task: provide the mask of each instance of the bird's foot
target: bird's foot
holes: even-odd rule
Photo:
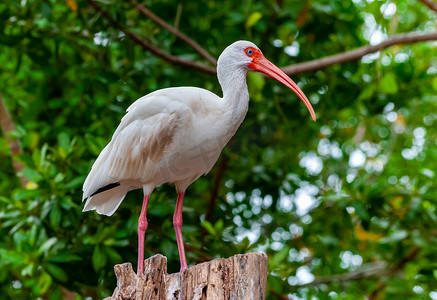
[[[144,274],[144,265],[140,263],[140,260],[138,260],[137,269],[137,276],[140,276],[140,274]]]
[[[188,268],[187,265],[181,265],[180,272],[178,273],[182,274],[184,271],[185,270],[189,269]]]

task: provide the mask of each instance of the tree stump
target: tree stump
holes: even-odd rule
[[[115,265],[114,269],[117,279],[117,285],[112,296],[104,300],[125,300],[129,299],[144,300],[203,300],[207,299],[216,300],[226,299],[239,300],[265,299],[267,276],[267,255],[255,253],[241,254],[225,259],[220,258],[193,266],[182,273],[167,274],[167,259],[161,253],[145,260],[145,273],[138,276],[133,270],[131,263]]]

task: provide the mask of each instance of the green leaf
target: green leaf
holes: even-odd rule
[[[70,146],[70,138],[67,133],[63,132],[62,132],[58,134],[58,143],[60,147],[66,151],[68,151]]]
[[[337,237],[327,235],[325,236],[319,235],[318,237],[320,240],[322,244],[327,245],[338,245],[339,242]]]
[[[86,134],[85,136],[88,147],[91,152],[94,156],[98,156],[100,153],[100,152],[104,146],[103,140],[95,137],[89,134]]]
[[[29,263],[31,264],[28,264],[22,269],[21,274],[23,276],[29,276],[33,275],[33,271],[35,266],[33,263]]]
[[[40,227],[36,224],[33,224],[30,231],[29,238],[29,242],[31,246],[34,246],[35,244],[38,232],[38,227]]]
[[[1,261],[0,265],[3,264],[7,264],[20,265],[24,264],[25,258],[24,254],[20,252],[14,251],[9,251],[5,249],[0,249],[0,261]]]
[[[38,253],[43,253],[47,251],[52,247],[55,245],[58,240],[56,237],[53,237],[47,240],[42,244],[38,250]]]
[[[253,12],[247,19],[245,24],[246,28],[250,28],[256,24],[262,17],[262,14],[259,12]]]
[[[49,218],[51,226],[58,228],[60,224],[62,216],[61,210],[59,206],[55,204],[55,205],[52,206],[49,213]]]
[[[104,251],[101,250],[99,246],[96,246],[93,251],[92,258],[92,262],[93,266],[96,271],[101,269],[102,267],[106,265],[107,257]]]
[[[120,262],[122,261],[122,257],[121,256],[114,248],[110,247],[103,247],[104,250],[111,261],[116,262]]]
[[[3,196],[0,196],[0,202],[2,202],[6,204],[8,204],[12,201],[8,198]]]
[[[2,211],[0,213],[0,219],[13,219],[19,217],[21,214],[21,212],[17,210],[13,210],[15,211],[11,211],[6,213]]]
[[[369,214],[367,210],[365,208],[363,204],[364,203],[359,202],[356,202],[352,203],[353,208],[354,206],[355,211],[359,217],[363,219],[364,220],[368,220],[369,218]]]
[[[41,12],[44,17],[48,18],[52,15],[52,11],[51,6],[46,3],[42,3],[41,6]]]
[[[223,219],[219,219],[214,225],[214,229],[217,231],[221,231],[223,228],[224,224]]]
[[[394,94],[398,92],[398,86],[395,74],[390,72],[390,73],[385,74],[382,78],[379,85],[380,89],[381,92],[389,94]]]
[[[42,178],[42,176],[35,170],[27,168],[23,168],[22,172],[21,170],[21,175],[25,176],[26,178],[27,179],[32,182],[36,182],[35,183],[41,180]]]
[[[216,233],[216,231],[211,223],[207,221],[202,221],[204,222],[201,222],[202,227],[206,229],[211,235],[215,235]]]
[[[383,243],[388,243],[397,242],[401,240],[406,238],[408,236],[408,232],[404,230],[396,230],[389,236],[381,239],[380,242]]]
[[[55,264],[50,263],[46,263],[48,264],[45,264],[45,268],[49,274],[59,281],[64,282],[65,282],[68,280],[68,276],[67,274],[62,268]]]
[[[375,91],[375,85],[371,84],[364,87],[363,88],[360,93],[358,97],[358,100],[364,100],[368,99],[372,97]]]
[[[269,265],[271,269],[272,269],[276,268],[279,264],[283,263],[286,258],[288,257],[290,249],[290,247],[286,246],[281,249],[281,250],[277,252],[273,255],[272,259],[269,259]]]
[[[41,194],[41,191],[39,189],[31,190],[19,189],[21,190],[16,191],[14,195],[14,200],[19,201],[26,199],[30,199],[35,197],[40,194]]]
[[[435,76],[432,81],[432,86],[435,91],[437,91],[437,76]]]
[[[41,295],[45,294],[51,285],[52,284],[52,280],[48,273],[47,272],[43,272],[39,278],[38,281],[38,291],[40,295]]]
[[[21,252],[23,243],[27,240],[27,236],[21,232],[16,232],[13,234],[13,238],[15,246],[16,246]]]
[[[49,260],[50,262],[57,263],[64,263],[76,261],[80,261],[81,259],[81,257],[77,255],[73,254],[63,253],[65,254],[60,253],[50,257]]]
[[[261,102],[263,98],[262,91],[265,85],[265,79],[260,73],[250,72],[249,72],[247,76],[248,84],[250,92],[251,99],[252,99],[258,102]]]
[[[64,188],[68,190],[71,189],[75,189],[82,185],[84,182],[86,177],[84,176],[80,176],[73,179],[69,182],[66,184],[65,184]]]

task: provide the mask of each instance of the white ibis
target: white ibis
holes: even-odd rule
[[[102,150],[85,181],[83,188],[83,200],[87,199],[83,211],[95,210],[100,214],[110,216],[117,210],[128,191],[142,188],[144,193],[143,203],[138,222],[138,263],[137,272],[143,273],[144,255],[144,237],[148,224],[146,215],[149,197],[156,186],[169,182],[174,182],[178,195],[173,220],[179,253],[182,272],[187,266],[181,230],[182,222],[182,209],[185,191],[189,185],[202,175],[209,172],[217,160],[222,150],[241,124],[248,110],[249,96],[246,81],[247,71],[257,71],[273,77],[295,92],[304,103],[315,121],[316,117],[310,102],[301,90],[287,75],[265,58],[256,45],[247,41],[237,41],[225,49],[218,59],[217,68],[217,76],[223,91],[223,98],[203,89],[192,87],[182,87],[161,89],[138,99],[130,106],[108,145]]]

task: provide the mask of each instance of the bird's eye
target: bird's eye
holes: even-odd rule
[[[246,53],[248,56],[252,56],[254,53],[255,52],[251,49],[247,49],[246,52]]]

